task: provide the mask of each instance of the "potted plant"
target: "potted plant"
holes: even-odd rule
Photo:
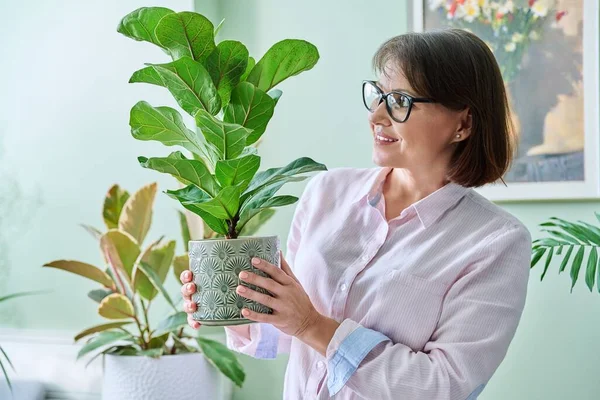
[[[193,318],[205,325],[233,325],[253,322],[241,316],[243,307],[270,314],[271,309],[235,293],[236,285],[243,284],[263,293],[268,292],[240,280],[237,276],[242,269],[266,276],[263,272],[253,267],[250,261],[255,255],[279,266],[279,240],[277,236],[255,237],[248,228],[251,222],[267,216],[271,209],[295,203],[298,197],[276,194],[285,183],[305,180],[304,173],[326,170],[326,166],[306,157],[298,159],[281,168],[271,168],[259,172],[260,160],[255,145],[264,133],[282,93],[276,86],[285,79],[311,69],[320,56],[315,46],[303,40],[286,39],[274,44],[257,63],[241,42],[230,40],[215,43],[215,27],[205,16],[192,12],[175,12],[165,8],[147,7],[136,10],[124,17],[117,30],[133,40],[149,42],[161,48],[173,61],[161,64],[151,64],[133,73],[129,82],[154,84],[168,89],[182,109],[194,118],[197,129],[187,129],[178,110],[163,106],[155,107],[144,101],[136,103],[130,111],[131,134],[138,140],[156,140],[168,146],[178,146],[189,152],[187,156],[178,150],[165,157],[138,157],[141,166],[174,176],[185,187],[166,191],[169,196],[179,201],[183,207],[200,217],[210,229],[223,237],[190,242],[189,259],[197,289],[192,298],[199,306]]]
[[[585,265],[585,282],[591,293],[596,285],[597,292],[600,292],[600,272],[598,252],[600,245],[600,228],[582,221],[575,223],[553,217],[540,225],[543,231],[548,233],[549,237],[537,239],[533,241],[531,266],[532,268],[545,257],[544,268],[540,280],[543,280],[553,258],[563,257],[559,268],[560,275],[570,263],[571,293],[581,273],[581,267]],[[600,214],[595,212],[596,217],[600,223]]]
[[[103,219],[107,229],[104,233],[93,227],[84,225],[85,229],[97,239],[106,267],[100,268],[84,262],[64,259],[50,262],[44,265],[76,274],[100,284],[100,288],[90,291],[87,296],[98,304],[98,313],[106,322],[83,330],[75,336],[75,342],[86,339],[76,359],[95,352],[88,363],[104,354],[103,399],[127,398],[132,400],[154,398],[193,399],[200,390],[210,398],[220,398],[232,385],[222,386],[219,371],[241,388],[245,374],[234,353],[218,342],[201,336],[195,337],[186,333],[187,315],[177,309],[176,304],[164,288],[164,283],[171,270],[178,280],[179,274],[189,266],[187,254],[175,256],[176,241],[161,238],[147,245],[143,245],[152,221],[152,211],[157,185],[153,183],[143,187],[132,195],[117,185],[112,186],[105,197],[103,208]],[[149,309],[160,294],[172,309],[172,314],[154,326],[150,321]],[[186,239],[187,225],[181,217],[183,234]]]
[[[7,363],[13,370],[15,370],[7,354],[0,345],[0,370],[4,377],[8,387],[12,394],[13,389],[12,385],[6,368],[4,363]],[[11,299],[23,296],[31,295],[40,292],[18,292],[20,293],[15,293],[3,296],[0,296],[0,304]],[[4,357],[4,362],[2,361]]]

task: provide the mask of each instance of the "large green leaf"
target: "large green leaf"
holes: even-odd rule
[[[572,292],[578,278],[581,265],[583,260],[585,247],[584,246],[580,246],[580,247],[574,258],[573,263],[571,267],[570,275],[572,280],[571,291]]]
[[[192,116],[196,114],[198,110],[203,109],[215,116],[221,109],[221,99],[213,82],[209,73],[201,63],[196,61],[189,57],[183,57],[168,64],[148,64],[150,66],[134,73],[129,82],[143,82],[163,86],[167,88],[181,107]],[[147,69],[152,69],[155,73],[148,72]],[[157,76],[161,79],[157,80]]]
[[[256,63],[255,59],[253,57],[249,56],[247,63],[246,69],[242,76],[241,75],[240,81],[245,81],[254,67]]]
[[[170,14],[161,19],[156,27],[155,32],[157,38],[160,44],[169,51],[174,60],[187,56],[195,60],[203,63],[215,48],[214,35],[214,27],[211,21],[202,15],[194,12],[182,12]]]
[[[112,288],[115,284],[105,272],[94,266],[86,263],[72,260],[58,260],[45,264],[44,267],[48,267],[60,269],[66,271],[88,278],[101,284],[108,288]]]
[[[125,203],[130,196],[128,192],[120,187],[119,185],[115,184],[110,188],[105,197],[103,208],[103,216],[105,224],[108,229],[112,229],[117,228],[120,214]]]
[[[184,312],[178,312],[172,315],[171,315],[162,321],[158,324],[156,330],[153,334],[158,336],[166,333],[171,332],[187,325],[187,314]]]
[[[238,386],[241,387],[245,378],[245,374],[242,367],[235,354],[225,346],[219,342],[201,337],[197,337],[197,341],[205,357],[214,365],[226,376]]]
[[[148,103],[144,101],[139,101],[132,109],[130,115],[130,123],[132,135],[135,139],[146,141],[153,140],[158,141],[167,146],[181,146],[192,152],[205,158],[210,159],[209,151],[207,145],[202,136],[191,130],[187,129],[179,112],[169,107],[153,107]]]
[[[184,249],[187,253],[188,249],[189,241],[191,240],[191,236],[189,227],[187,219],[185,213],[178,211],[180,221],[180,225]]]
[[[269,198],[267,195],[265,198],[258,198],[249,203],[247,207],[241,211],[238,228],[238,231],[242,230],[248,221],[255,217],[258,214],[265,209],[284,206],[292,204],[298,201],[298,197],[285,195],[286,196],[278,196]]]
[[[136,240],[141,246],[151,225],[152,217],[152,210],[157,188],[157,183],[151,183],[141,188],[128,199],[124,206],[119,219],[118,224],[119,229],[128,233]]]
[[[126,15],[120,22],[117,28],[117,31],[122,34],[135,40],[142,41],[146,41],[162,47],[155,34],[155,30],[160,20],[165,16],[174,13],[172,10],[161,7],[142,7]]]
[[[124,231],[116,229],[111,229],[101,237],[100,242],[106,261],[125,274],[130,279],[131,279],[133,267],[141,251],[137,242],[131,235]]]
[[[159,291],[163,296],[167,302],[176,312],[178,311],[173,301],[164,287],[161,281],[162,277],[157,274],[149,265],[142,261],[139,263],[138,267],[153,285],[155,289]]]
[[[260,167],[261,158],[256,155],[248,155],[248,156],[237,158],[238,159],[218,161],[215,170],[215,176],[221,187],[233,186],[235,185],[239,187],[242,192],[246,189],[254,176]]]
[[[212,197],[215,197],[219,191],[219,187],[213,176],[202,161],[186,159],[180,152],[173,152],[168,157],[158,158],[152,158],[138,157],[141,166],[161,172],[170,174],[186,185],[193,184],[200,188]]]
[[[247,82],[241,82],[236,86],[231,94],[231,99],[224,111],[223,121],[240,125],[252,130],[246,141],[246,146],[249,146],[257,141],[265,131],[269,121],[273,115],[276,103],[274,99],[266,93]]]
[[[596,271],[598,260],[598,252],[596,246],[592,247],[592,248],[588,257],[588,261],[586,269],[585,281],[591,293],[592,292],[596,277]]]
[[[120,319],[131,318],[135,316],[134,308],[129,298],[119,293],[113,293],[102,300],[99,305],[98,309],[98,313],[102,316],[109,319]]]
[[[132,336],[126,332],[116,331],[108,331],[106,332],[101,332],[89,342],[81,348],[77,355],[77,359],[79,359],[88,353],[97,349],[101,347],[121,340],[130,338]]]
[[[186,187],[178,190],[167,190],[166,193],[171,197],[180,201],[183,206],[190,211],[201,217],[201,218],[211,229],[224,235],[227,233],[227,227],[224,222],[198,207],[199,203],[210,201],[211,197],[205,192],[194,185],[190,185]]]
[[[118,321],[120,322],[115,322],[97,325],[86,329],[80,332],[74,337],[74,341],[76,342],[81,339],[92,334],[121,327],[133,323],[130,321]]]
[[[309,158],[304,157],[296,160],[284,167],[280,168],[273,168],[257,173],[254,177],[250,185],[242,195],[240,200],[241,204],[242,212],[249,208],[248,205],[258,199],[263,199],[272,197],[285,183],[290,182],[302,181],[308,177],[304,176],[297,177],[296,175],[309,172],[327,170],[326,166],[316,162]]]
[[[137,270],[134,281],[134,286],[139,294],[144,298],[148,300],[152,300],[161,288],[165,280],[174,257],[176,241],[170,241],[162,245],[154,244],[147,249],[136,264]],[[149,268],[150,272],[147,271]]]
[[[226,40],[219,43],[207,59],[206,64],[215,86],[216,86],[223,105],[228,103],[233,89],[240,81],[240,79],[247,67],[249,54],[247,48],[239,41]]]
[[[230,186],[222,189],[216,197],[206,202],[194,204],[199,208],[210,214],[216,218],[223,220],[231,220],[237,213],[239,209],[240,189],[236,186]]]
[[[255,235],[262,226],[275,214],[275,210],[271,209],[263,209],[250,219],[249,219],[242,225],[238,224],[237,228],[239,232],[239,236],[251,236]]]
[[[240,156],[246,145],[246,139],[249,135],[251,131],[238,124],[225,123],[215,118],[204,110],[200,110],[196,115],[196,124],[201,130],[204,137],[207,142],[214,146],[216,150],[220,160],[234,159]]]
[[[247,81],[253,84],[266,93],[272,88],[287,78],[298,74],[304,71],[309,70],[316,64],[319,58],[319,54],[317,48],[312,44],[304,40],[290,39],[285,39],[272,46],[255,66],[247,77]]]
[[[307,157],[303,157],[293,161],[284,167],[278,168],[273,168],[260,172],[256,174],[250,185],[246,190],[245,194],[253,193],[268,185],[278,177],[289,177],[300,174],[319,171],[326,171],[327,167],[323,164],[318,163]]]

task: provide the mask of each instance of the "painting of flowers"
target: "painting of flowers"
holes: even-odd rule
[[[574,198],[600,198],[598,126],[598,8],[598,0],[422,0],[415,25],[424,30],[434,30],[447,27],[465,29],[477,35],[489,46],[499,64],[510,102],[518,147],[513,165],[504,177],[507,186],[502,183],[490,185],[483,190],[493,200],[512,200]]]

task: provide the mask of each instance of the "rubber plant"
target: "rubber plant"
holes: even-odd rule
[[[70,272],[98,283],[100,287],[89,292],[88,297],[98,304],[98,312],[107,322],[84,329],[74,337],[76,342],[86,339],[76,359],[95,352],[88,363],[103,354],[148,356],[157,357],[174,354],[200,352],[240,388],[244,380],[245,374],[235,354],[219,342],[198,336],[189,335],[184,329],[187,325],[186,314],[178,310],[177,306],[165,289],[164,283],[171,270],[178,281],[180,273],[188,266],[188,255],[175,255],[176,240],[165,240],[164,236],[146,245],[146,237],[151,225],[157,184],[153,183],[141,188],[132,195],[126,190],[115,184],[108,191],[103,202],[102,215],[106,230],[102,231],[88,225],[82,225],[98,242],[104,268],[84,262],[65,259],[49,262],[43,266]],[[152,324],[149,317],[149,310],[160,294],[173,311],[157,324]],[[187,252],[188,228],[185,218],[181,216],[184,248]]]
[[[590,291],[594,291],[594,285],[600,293],[600,272],[598,252],[600,245],[600,228],[583,221],[572,222],[559,218],[553,217],[541,224],[542,231],[548,233],[548,237],[533,240],[531,267],[533,267],[545,258],[543,271],[539,280],[543,280],[549,268],[552,259],[562,258],[558,271],[560,275],[568,266],[570,270],[571,286],[572,291],[580,275],[583,266],[585,266],[585,283]],[[600,223],[600,213],[595,213],[596,218]]]

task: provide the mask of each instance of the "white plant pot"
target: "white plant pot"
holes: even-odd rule
[[[191,354],[169,355],[156,358],[137,356],[121,356],[108,354],[104,356],[104,371],[102,393],[102,400],[165,400],[169,399],[186,400],[214,400],[231,399],[233,383],[219,371],[201,353],[189,353]]]

